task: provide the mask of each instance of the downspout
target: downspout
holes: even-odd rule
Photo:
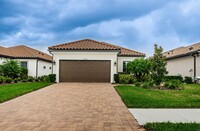
[[[196,83],[196,54],[193,55],[194,59],[194,75],[193,80],[194,78],[194,83]]]
[[[38,78],[38,65],[39,59],[37,59],[36,64],[36,78]]]

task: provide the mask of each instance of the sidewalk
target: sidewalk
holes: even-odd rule
[[[136,119],[140,125],[143,125],[148,122],[169,122],[167,121],[174,122],[185,122],[183,123],[190,122],[200,122],[200,109],[144,109],[140,109],[134,108],[136,109],[129,109],[129,110],[131,113]]]

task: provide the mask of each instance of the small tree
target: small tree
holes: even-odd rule
[[[155,43],[154,48],[154,54],[152,58],[150,58],[150,60],[152,64],[151,72],[151,76],[154,81],[156,85],[160,85],[160,84],[163,80],[166,74],[167,74],[166,65],[166,63],[167,65],[166,60],[162,53],[163,53],[163,50],[161,46],[159,48]]]
[[[139,58],[141,59],[136,59],[132,61],[127,64],[127,69],[128,73],[134,74],[135,78],[136,76],[137,81],[144,81],[146,76],[149,75],[151,67],[151,62],[147,59]]]
[[[4,62],[3,63],[0,67],[1,75],[6,76],[4,77],[17,78],[19,76],[20,70],[21,67],[19,65],[17,61],[11,60],[7,60]]]

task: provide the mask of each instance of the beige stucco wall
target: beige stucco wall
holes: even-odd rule
[[[46,61],[40,60],[38,62],[38,76],[48,75],[52,73],[52,63]],[[46,68],[44,68],[45,65]]]
[[[143,58],[141,57],[125,57],[119,56],[118,59],[118,72],[123,72],[123,61],[134,61],[132,60],[139,58]]]
[[[175,59],[167,60],[167,71],[170,73],[167,75],[182,75],[183,77],[185,76],[189,76],[193,78],[194,74],[194,58],[191,56],[187,56],[185,57],[177,58]],[[196,75],[199,76],[200,76],[200,57],[197,57],[196,62]]]
[[[55,73],[57,78],[56,79],[57,82],[59,82],[59,60],[110,60],[111,62],[111,79],[110,81],[111,83],[114,82],[114,78],[113,78],[115,73],[117,73],[117,65],[113,64],[116,62],[117,62],[117,56],[118,52],[114,51],[115,52],[108,52],[110,51],[106,52],[107,51],[100,52],[96,52],[90,51],[92,52],[86,51],[88,52],[80,51],[54,51],[50,52],[53,54],[53,59],[55,62],[54,73]]]

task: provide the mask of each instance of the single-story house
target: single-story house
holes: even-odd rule
[[[166,56],[167,64],[167,70],[169,73],[169,75],[180,75],[184,77],[187,76],[192,77],[194,81],[195,80],[200,77],[200,59],[199,55],[200,51],[200,43],[197,43],[192,45],[184,47],[180,47],[166,52],[165,51],[164,56]]]
[[[55,67],[54,70],[54,74],[56,74],[56,81],[59,82],[108,82],[113,83],[114,81],[114,74],[121,72],[126,72],[126,66],[127,62],[131,61],[137,58],[145,57],[145,54],[132,50],[115,45],[109,44],[107,43],[89,39],[82,39],[84,40],[80,40],[58,45],[52,46],[49,47],[49,51],[53,56],[53,62]]]
[[[31,76],[36,77],[44,75],[47,75],[52,73],[52,56],[49,55],[45,53],[29,47],[23,45],[19,45],[19,46],[8,47],[8,48],[0,46],[0,64],[1,64],[7,59],[13,59],[19,61],[20,65],[23,67],[28,69],[28,75]]]

